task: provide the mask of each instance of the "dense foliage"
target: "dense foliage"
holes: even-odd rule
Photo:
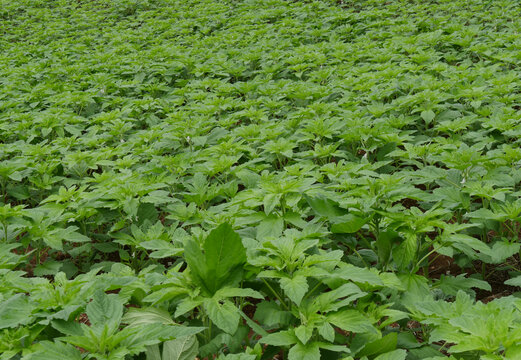
[[[214,0],[0,0],[0,359],[62,360],[97,359],[214,359],[257,360],[273,358],[295,360],[336,359],[402,360],[431,359],[521,359],[521,301],[515,293],[520,285],[521,177],[521,6],[517,0],[358,0],[354,1]]]

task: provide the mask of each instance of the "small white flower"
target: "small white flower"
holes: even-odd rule
[[[191,140],[190,136],[189,135],[188,137],[187,135],[186,140],[189,144]]]

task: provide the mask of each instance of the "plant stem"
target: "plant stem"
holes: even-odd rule
[[[422,262],[426,259],[432,254],[436,252],[441,248],[445,246],[445,244],[441,244],[441,245],[435,248],[428,253],[419,260],[415,266],[413,270],[417,270]]]
[[[370,266],[363,258],[355,248],[353,247],[352,249],[354,253],[358,256],[367,268],[370,268]]]
[[[322,283],[319,281],[312,289],[312,290],[307,293],[304,297],[305,298],[309,297],[313,292],[317,290]]]
[[[2,222],[2,225],[4,229],[4,233],[5,239],[4,237],[4,242],[7,243],[8,230],[7,227],[7,222]]]
[[[264,278],[262,280],[264,283],[270,290],[281,303],[288,311],[290,310],[286,303],[284,302],[280,296],[271,286]]]

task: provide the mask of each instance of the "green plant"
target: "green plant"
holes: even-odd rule
[[[0,359],[60,358],[199,359],[393,359],[422,360],[451,354],[453,359],[516,357],[517,305],[520,268],[521,164],[519,2],[512,0],[433,1],[381,0],[340,1],[104,0],[88,1],[0,0]],[[479,330],[463,326],[461,317],[471,318]],[[112,320],[101,316],[96,307],[113,316]]]

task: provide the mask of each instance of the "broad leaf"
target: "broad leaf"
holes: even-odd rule
[[[401,244],[396,247],[392,250],[393,259],[398,265],[400,269],[405,269],[411,263],[415,256],[417,249],[417,238],[416,234],[412,233],[406,233],[404,238]]]
[[[121,320],[123,313],[123,306],[116,294],[105,294],[103,291],[99,290],[94,295],[93,300],[86,306],[86,313],[93,327],[102,327],[106,324],[111,324],[118,325]]]
[[[169,325],[174,325],[174,321],[173,321],[169,312],[156,308],[148,307],[150,308],[130,308],[128,312],[124,316],[122,319],[123,322],[129,324],[129,326],[138,326],[156,323],[159,323]]]
[[[0,329],[12,327],[22,324],[28,324],[31,320],[31,315],[33,308],[29,301],[28,297],[23,294],[17,294],[6,300],[0,303]]]
[[[37,345],[37,352],[29,355],[26,359],[35,360],[81,360],[82,358],[81,352],[78,349],[71,345],[60,342],[56,342],[44,341]]]
[[[204,289],[212,296],[217,290],[226,285],[232,286],[239,280],[238,276],[242,270],[242,266],[246,261],[246,252],[244,247],[238,234],[233,230],[229,224],[224,223],[210,232],[204,243],[204,254],[194,240],[188,241],[185,248],[185,257],[195,280]]]
[[[329,314],[327,317],[327,321],[343,330],[358,333],[372,332],[376,332],[376,330],[373,326],[371,322],[363,314],[356,310],[344,310],[336,313]]]
[[[163,345],[163,349],[162,356],[163,360],[193,360],[197,357],[199,345],[196,337],[194,335],[180,338],[174,340],[166,341]]]
[[[366,224],[366,220],[360,217],[353,214],[347,214],[347,215],[333,219],[331,227],[331,232],[336,233],[355,233],[362,228],[362,226]]]
[[[203,304],[210,320],[218,327],[229,334],[234,334],[236,331],[239,324],[240,316],[238,310],[232,302],[228,300],[224,300],[221,305],[217,300],[213,299],[205,299]]]
[[[279,331],[279,332],[269,334],[269,335],[265,336],[261,339],[259,341],[264,344],[276,346],[288,346],[294,344],[298,342],[298,340],[293,331]]]
[[[308,286],[307,279],[303,276],[297,275],[292,278],[280,278],[280,284],[285,293],[295,304],[299,305],[302,299],[308,290]]]
[[[402,349],[398,349],[393,351],[382,354],[376,357],[375,360],[405,360],[407,356],[407,351]]]
[[[367,343],[356,355],[359,357],[381,354],[395,350],[397,345],[398,333],[392,332],[385,336],[380,339]]]
[[[371,271],[370,269],[357,267],[350,264],[341,264],[340,268],[334,272],[334,276],[337,276],[342,279],[346,280],[350,280],[357,283],[364,283],[375,286],[384,286],[382,281],[376,272]]]
[[[517,276],[517,277],[512,278],[505,281],[505,284],[512,286],[514,286],[521,287],[521,276]]]
[[[298,343],[289,350],[288,355],[288,360],[320,360],[320,351],[319,347],[317,343],[309,343],[305,345]]]
[[[330,219],[336,218],[341,216],[345,214],[348,210],[343,209],[334,201],[324,196],[316,196],[312,197],[305,195],[304,196],[306,200],[313,210],[314,212],[323,217]]]

